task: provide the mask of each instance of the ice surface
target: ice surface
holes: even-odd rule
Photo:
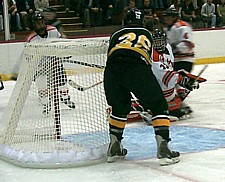
[[[44,170],[21,168],[0,160],[0,182],[65,182],[86,181],[101,182],[105,181],[116,182],[121,182],[125,181],[134,182],[143,182],[147,181],[152,182],[205,182],[220,182],[225,181],[225,115],[225,79],[224,76],[225,64],[210,64],[206,71],[201,75],[209,81],[200,85],[200,89],[192,92],[186,100],[194,111],[191,118],[187,120],[183,120],[172,123],[171,132],[171,136],[172,140],[171,144],[172,148],[181,150],[181,161],[173,165],[161,167],[158,162],[155,156],[156,145],[154,139],[151,128],[143,123],[136,123],[128,124],[124,140],[124,144],[129,149],[127,157],[124,161],[109,164],[105,162],[101,164],[75,168]],[[0,119],[4,111],[15,83],[8,80],[5,84],[5,90],[0,91]],[[193,73],[197,74],[202,69],[203,65],[195,65]],[[137,133],[140,129],[140,134]]]

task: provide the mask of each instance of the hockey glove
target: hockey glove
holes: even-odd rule
[[[181,98],[182,101],[185,99],[190,92],[190,90],[182,88],[181,88],[177,90],[177,96]]]
[[[207,81],[205,78],[199,77],[192,74],[182,69],[178,71],[179,76],[178,80],[178,84],[187,89],[191,91],[194,89],[198,89],[199,87],[199,83],[201,83]]]

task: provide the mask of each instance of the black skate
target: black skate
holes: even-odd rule
[[[126,154],[127,154],[127,149],[124,149],[120,141],[118,141],[117,137],[114,135],[110,134],[110,142],[107,154],[108,155],[107,162],[111,163],[116,161],[119,160],[124,159]]]
[[[171,111],[168,113],[172,116],[174,116],[180,119],[184,119],[190,117],[190,114],[193,112],[189,106],[185,106],[187,107],[183,107],[179,109]]]
[[[63,99],[61,96],[61,101],[70,108],[73,109],[75,109],[75,105],[74,102],[71,101],[69,96],[67,99]]]
[[[180,160],[180,153],[176,151],[173,151],[168,148],[168,141],[164,140],[161,136],[157,135],[156,134],[156,138],[158,146],[157,157],[160,161],[160,165],[162,166],[169,165],[176,163],[178,163]]]

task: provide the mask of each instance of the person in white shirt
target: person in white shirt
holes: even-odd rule
[[[211,23],[211,28],[215,28],[216,24],[215,4],[211,2],[214,0],[207,0],[207,3],[203,4],[201,10],[201,12],[202,20],[207,22]]]
[[[225,0],[221,0],[220,2],[222,3],[218,4],[217,5],[217,12],[219,20],[218,24],[221,24],[224,29],[225,27]]]
[[[194,63],[195,57],[194,59],[195,53],[195,45],[193,41],[193,30],[190,24],[182,20],[180,20],[178,13],[176,9],[170,8],[163,13],[164,21],[164,22],[167,27],[167,31],[166,31],[168,43],[171,45],[174,56],[174,70],[177,71],[183,69],[188,72],[190,73],[192,71]],[[179,96],[179,94],[183,94],[184,90],[183,88],[178,85],[177,84],[176,89]]]
[[[34,4],[35,8],[37,11],[41,11],[41,13],[44,9],[49,7],[49,0],[34,0]]]
[[[52,71],[49,65],[50,65],[49,62],[53,63],[56,68],[57,73],[56,77],[58,84],[59,82],[58,86],[60,93],[60,98],[61,102],[65,104],[70,108],[74,109],[75,108],[75,104],[70,100],[70,97],[68,93],[69,91],[67,85],[67,76],[62,62],[60,58],[45,56],[39,63],[39,70],[36,72],[35,77],[35,82],[37,86],[40,99],[41,103],[43,106],[43,114],[47,114],[50,112],[51,108],[51,98],[47,97],[50,93],[49,88],[51,83],[49,83],[50,81]],[[29,34],[25,40],[29,43],[30,42],[39,41],[43,39],[57,38],[57,39],[61,38],[61,35],[58,30],[54,27],[50,25],[46,25],[45,22],[44,17],[42,12],[38,11],[36,11],[33,16],[32,19],[34,26],[35,31]]]

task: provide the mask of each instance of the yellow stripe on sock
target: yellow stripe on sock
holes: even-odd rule
[[[168,126],[169,128],[170,124],[170,120],[168,119],[155,119],[154,121],[153,119],[152,125],[153,127],[162,126]]]
[[[110,118],[109,121],[109,123],[113,126],[120,128],[125,128],[126,122],[125,121],[121,121]]]

